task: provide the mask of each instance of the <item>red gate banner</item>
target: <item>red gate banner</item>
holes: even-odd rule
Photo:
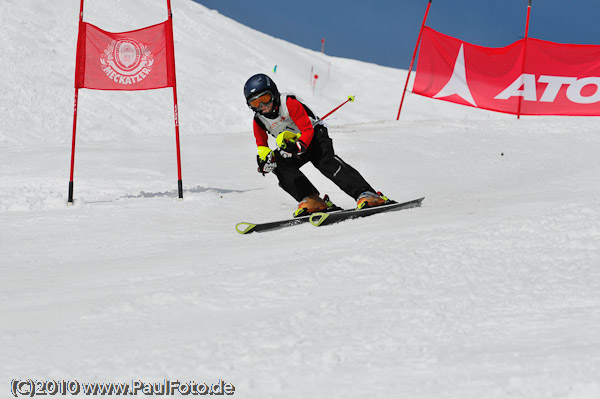
[[[79,25],[75,72],[75,85],[70,177],[69,183],[68,204],[73,204],[74,174],[79,88],[103,90],[144,90],[171,87],[173,91],[173,101],[178,180],[178,197],[183,200],[183,190],[180,149],[178,109],[171,2],[167,0],[168,19],[162,23],[132,31],[117,33],[108,32],[83,21],[84,7],[84,0],[80,0]]]
[[[175,70],[171,19],[162,23],[130,32],[114,33],[107,32],[89,23],[81,22],[77,52],[76,78],[75,83],[76,88],[82,88],[108,90],[142,90],[162,88],[175,86]]]
[[[562,44],[535,39],[523,39],[503,48],[492,48],[477,46],[440,33],[426,26],[423,33],[413,92],[425,96],[483,109],[513,114],[519,113],[519,102],[521,115],[559,115],[600,116],[600,45],[588,45]]]

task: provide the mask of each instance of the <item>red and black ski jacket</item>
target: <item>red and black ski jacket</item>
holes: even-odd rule
[[[300,139],[308,147],[312,140],[314,133],[313,125],[319,120],[311,110],[307,106],[297,99],[294,95],[283,93],[281,96],[281,104],[276,111],[276,116],[271,118],[256,112],[253,122],[253,130],[257,146],[268,147],[268,134],[276,138],[282,132],[287,130],[292,132],[301,134]]]

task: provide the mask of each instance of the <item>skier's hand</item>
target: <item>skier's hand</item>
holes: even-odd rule
[[[258,172],[264,175],[267,173],[272,172],[277,166],[274,154],[268,147],[259,147],[258,150],[257,160],[258,168]]]
[[[279,155],[283,158],[288,158],[297,157],[303,155],[307,150],[307,146],[301,139],[301,133],[294,133],[290,131],[284,131],[278,135],[276,140],[279,148]]]
[[[287,158],[298,157],[306,153],[308,148],[304,142],[300,140],[297,140],[293,142],[288,142],[285,148],[280,148],[280,154],[283,158]]]

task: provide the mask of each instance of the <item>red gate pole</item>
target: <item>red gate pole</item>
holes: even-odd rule
[[[529,29],[530,21],[531,6],[532,0],[529,0],[528,3],[527,15],[524,42],[523,58],[522,69],[522,74],[524,74],[525,70],[526,54],[528,38]],[[524,98],[520,95],[518,103],[518,108],[517,113],[518,119],[520,119],[521,113],[522,99]]]
[[[178,105],[176,85],[176,77],[175,70],[173,70],[173,90],[174,112],[174,120],[176,140],[177,163],[178,177],[178,195],[180,199],[183,199],[183,190],[182,177],[181,162],[180,141],[179,126]],[[172,17],[171,4],[170,0],[167,0],[168,16],[169,20],[171,20],[171,24],[169,24],[170,31],[168,32],[170,39],[168,44],[171,48],[171,54],[173,67],[175,66],[174,49],[173,31],[172,24]]]
[[[78,104],[78,84],[77,80],[79,68],[79,54],[77,54],[76,64],[75,71],[75,82],[74,109],[73,128],[72,139],[71,158],[70,177],[68,195],[68,205],[73,205],[73,190],[74,168],[76,137],[77,118]],[[80,5],[79,24],[78,45],[77,47],[79,51],[79,43],[83,22],[83,18],[84,0],[80,0]]]
[[[414,63],[418,50],[423,30],[424,26],[425,26],[430,7],[431,7],[432,0],[429,0],[428,4],[418,37],[414,52],[412,58],[407,77],[406,82],[403,93],[397,116],[397,120],[399,120],[400,115],[408,86],[411,73]]]

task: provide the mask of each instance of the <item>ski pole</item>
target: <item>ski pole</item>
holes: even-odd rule
[[[349,102],[353,102],[354,100],[354,96],[350,95],[352,96],[348,96],[348,99],[344,102],[332,110],[320,119],[322,120],[326,118],[337,110],[344,105]]]

